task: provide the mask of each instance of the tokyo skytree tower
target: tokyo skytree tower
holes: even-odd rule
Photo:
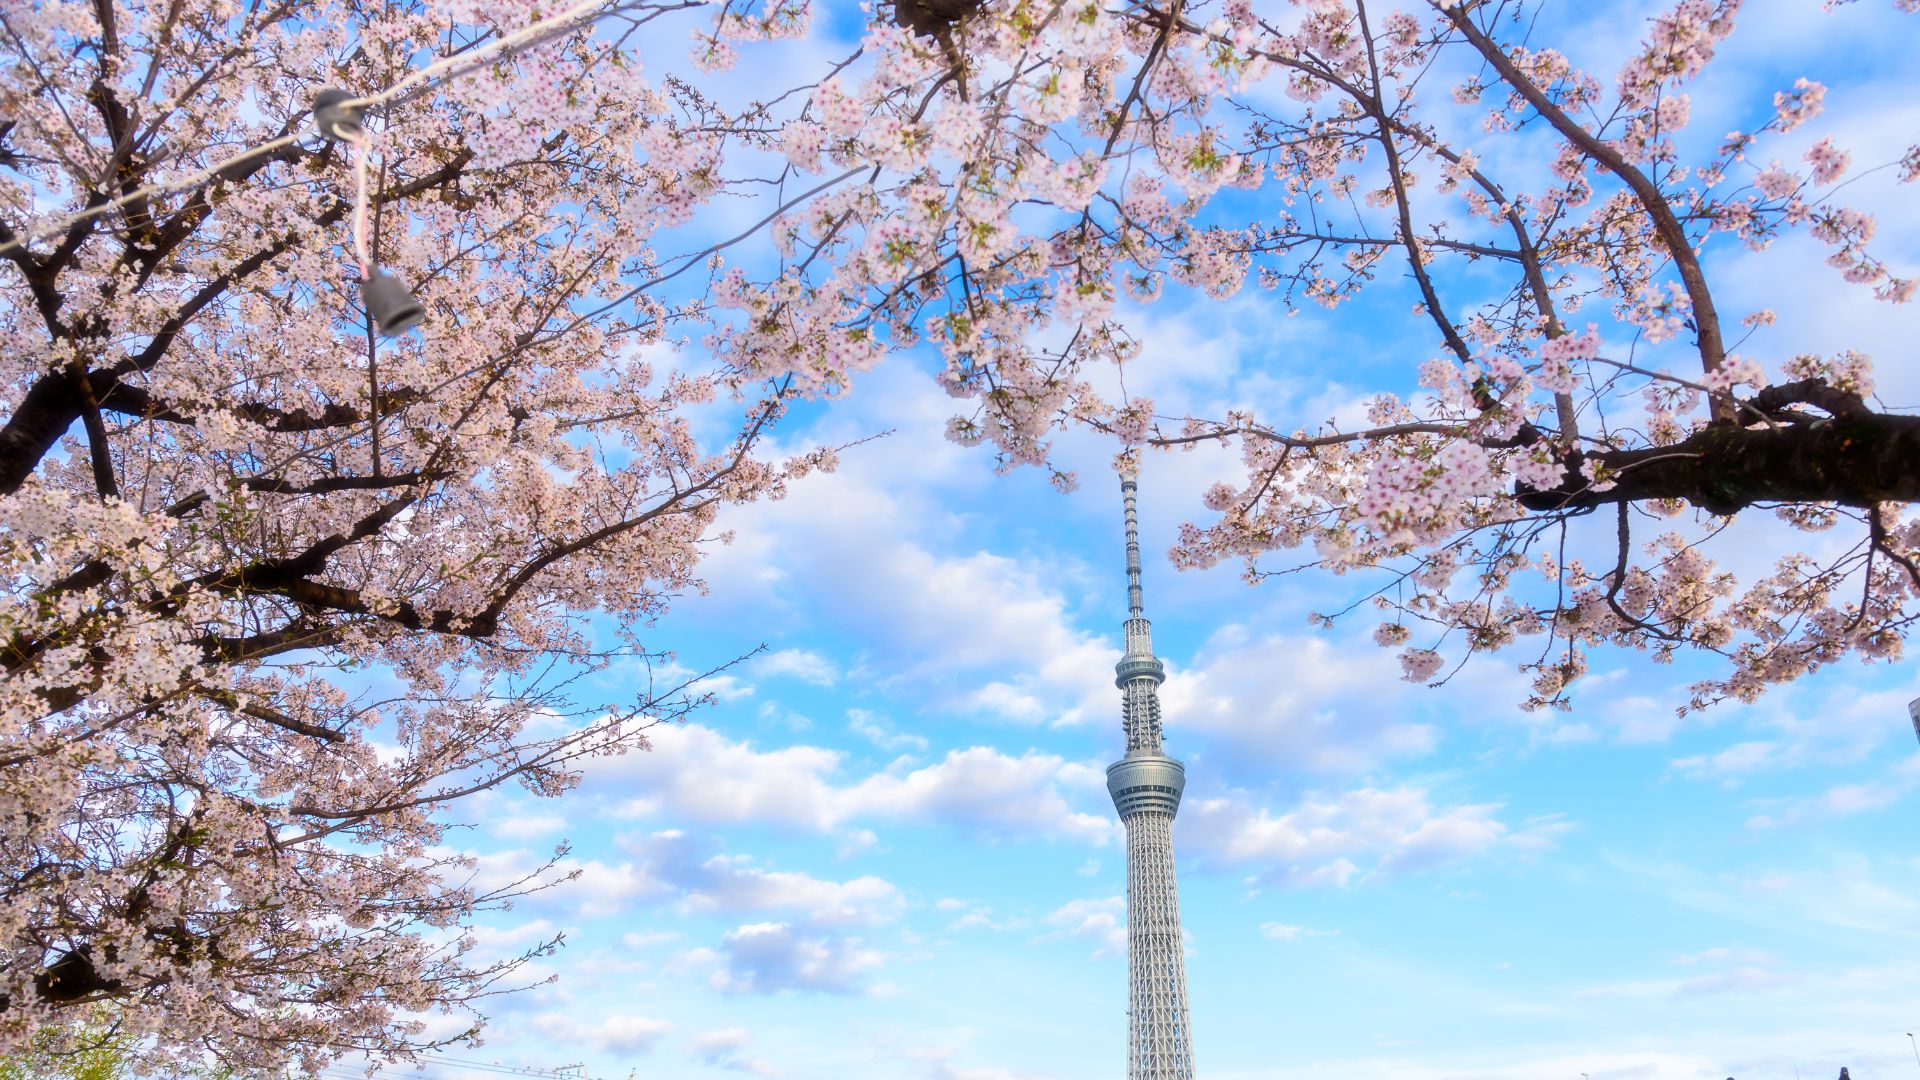
[[[1125,653],[1116,667],[1116,684],[1124,693],[1125,756],[1107,769],[1107,785],[1127,834],[1129,966],[1128,1080],[1192,1080],[1194,1073],[1182,940],[1171,833],[1184,785],[1184,766],[1163,753],[1158,685],[1164,680],[1164,667],[1152,652],[1149,624],[1143,614],[1134,476],[1123,476],[1130,616],[1125,624]]]

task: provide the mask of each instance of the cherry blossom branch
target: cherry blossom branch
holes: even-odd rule
[[[1254,437],[1292,449],[1308,449],[1359,442],[1367,442],[1411,434],[1433,434],[1454,437],[1464,436],[1471,430],[1467,424],[1422,421],[1381,426],[1348,433],[1339,433],[1317,436],[1289,436],[1267,428],[1255,426],[1221,426],[1220,430],[1199,434],[1179,436],[1157,436],[1144,440],[1148,446],[1164,447],[1227,439],[1237,434],[1246,437]]]
[[[1374,92],[1362,96],[1361,100],[1378,125],[1377,140],[1383,151],[1397,215],[1398,228],[1406,251],[1408,263],[1426,308],[1448,347],[1463,364],[1472,362],[1472,353],[1446,312],[1429,275],[1414,229],[1403,169],[1386,108],[1379,98],[1382,86],[1374,38],[1368,23],[1364,0],[1354,1]]]
[[[1564,137],[1627,184],[1656,229],[1682,281],[1690,302],[1704,371],[1711,373],[1723,366],[1725,356],[1718,316],[1706,276],[1690,240],[1658,186],[1640,169],[1566,113],[1514,64],[1504,51],[1473,22],[1465,4],[1449,5],[1429,0],[1495,71]],[[1716,415],[1727,419],[1723,406]]]

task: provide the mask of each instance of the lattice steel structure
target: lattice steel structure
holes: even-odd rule
[[[1164,665],[1153,655],[1149,624],[1143,614],[1135,478],[1123,475],[1130,616],[1125,624],[1125,653],[1116,667],[1116,686],[1122,690],[1127,753],[1107,769],[1107,785],[1127,834],[1129,965],[1128,1080],[1190,1080],[1194,1075],[1181,929],[1172,843],[1172,826],[1184,786],[1184,766],[1163,753],[1158,685],[1164,681]]]

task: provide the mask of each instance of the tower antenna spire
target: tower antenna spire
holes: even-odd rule
[[[1126,563],[1128,578],[1128,592],[1130,619],[1143,619],[1143,599],[1140,552],[1138,540],[1136,493],[1137,481],[1135,474],[1129,472],[1122,475],[1122,489],[1124,505],[1126,536]]]

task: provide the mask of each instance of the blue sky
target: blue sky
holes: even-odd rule
[[[765,642],[770,650],[720,681],[721,701],[690,726],[657,733],[652,751],[601,764],[563,801],[496,800],[467,842],[500,874],[568,837],[582,878],[491,922],[502,945],[566,928],[553,985],[498,1003],[484,1058],[534,1065],[583,1061],[607,1076],[719,1077],[730,1067],[788,1077],[1074,1078],[1118,1075],[1124,1066],[1124,862],[1099,772],[1121,747],[1111,675],[1125,605],[1118,490],[1102,476],[1063,497],[1030,472],[995,478],[979,454],[942,443],[933,424],[903,424],[898,411],[946,407],[937,390],[903,364],[818,420],[823,435],[891,418],[901,432],[776,503],[734,515],[735,541],[708,564],[709,595],[680,602],[654,634],[701,669]],[[1745,707],[1673,719],[1688,669],[1615,660],[1597,665],[1571,715],[1521,714],[1522,680],[1497,662],[1478,662],[1440,691],[1399,683],[1397,664],[1357,629],[1309,630],[1304,613],[1351,594],[1352,581],[1305,576],[1251,590],[1230,570],[1182,574],[1149,559],[1146,600],[1169,677],[1167,739],[1191,779],[1176,833],[1198,1065],[1208,1077],[1303,1076],[1333,1068],[1358,1076],[1735,1076],[1900,1069],[1920,978],[1908,961],[1920,935],[1920,863],[1909,840],[1920,762],[1903,702],[1920,691],[1910,667],[1845,667]],[[1189,458],[1150,458],[1141,483],[1146,547],[1163,553],[1180,516],[1197,512]]]
[[[498,1004],[484,1057],[530,1065],[586,1061],[598,1076],[719,1077],[730,1067],[790,1077],[1074,1078],[1118,1075],[1124,1022],[1123,861],[1099,772],[1120,748],[1112,673],[1124,604],[1118,492],[1102,481],[1062,497],[1033,474],[993,477],[978,454],[941,443],[931,423],[902,431],[775,504],[734,515],[735,540],[709,563],[710,594],[680,602],[655,632],[689,668],[714,665],[764,642],[770,650],[720,681],[721,701],[690,726],[657,733],[653,750],[602,764],[563,801],[497,800],[480,808],[470,843],[501,874],[567,837],[582,878],[490,922],[501,946],[566,928],[555,984]],[[1168,745],[1190,768],[1177,837],[1199,1066],[1211,1077],[1301,1076],[1331,1067],[1362,1076],[1682,1076],[1834,1073],[1845,1062],[1863,1077],[1901,1067],[1920,980],[1907,960],[1920,936],[1920,864],[1908,839],[1920,764],[1903,703],[1920,689],[1908,667],[1845,667],[1744,707],[1673,720],[1687,668],[1598,663],[1571,715],[1523,715],[1520,678],[1486,661],[1434,692],[1400,683],[1394,659],[1353,631],[1310,631],[1304,613],[1348,594],[1351,582],[1304,577],[1250,590],[1229,570],[1179,574],[1150,560],[1146,599],[1168,665]],[[921,376],[901,365],[817,422],[824,433],[945,406]],[[1149,459],[1141,498],[1148,551],[1164,551],[1197,490],[1172,459]]]
[[[538,969],[556,981],[494,1004],[486,1046],[458,1056],[539,1067],[584,1062],[593,1076],[1088,1080],[1124,1071],[1124,857],[1100,772],[1122,746],[1112,674],[1125,607],[1120,502],[1105,444],[1073,435],[1059,445],[1083,486],[1063,496],[1035,469],[996,477],[988,456],[939,436],[953,403],[928,379],[926,358],[904,357],[861,379],[848,399],[804,408],[779,436],[791,449],[894,432],[847,452],[841,470],[799,482],[785,501],[731,511],[704,571],[708,592],[680,599],[647,638],[693,672],[766,648],[708,685],[720,699],[686,726],[656,731],[652,751],[594,764],[581,788],[557,801],[497,794],[464,809],[476,827],[453,835],[496,881],[567,839],[580,878],[482,924],[483,949],[503,951],[564,929],[568,945]],[[1189,784],[1176,835],[1198,1071],[1207,1078],[1652,1078],[1895,1076],[1919,1067],[1904,1032],[1920,1030],[1920,851],[1913,845],[1920,757],[1904,704],[1920,692],[1913,664],[1840,666],[1762,699],[1676,719],[1697,662],[1660,667],[1635,654],[1598,654],[1570,713],[1523,714],[1519,655],[1478,660],[1436,691],[1406,685],[1365,615],[1323,632],[1306,616],[1347,606],[1368,583],[1307,572],[1249,589],[1233,566],[1176,574],[1164,559],[1180,521],[1202,519],[1199,492],[1233,473],[1231,457],[1205,450],[1147,458],[1140,485],[1148,615],[1171,677],[1164,688],[1168,752],[1187,761]],[[1406,384],[1430,347],[1390,281],[1356,307],[1289,318],[1256,290],[1219,305],[1177,296],[1131,317],[1153,360],[1126,378],[1167,412],[1215,415],[1242,401],[1309,423]],[[1697,138],[1757,125],[1773,90],[1804,73],[1829,83],[1828,116],[1766,151],[1785,160],[1828,133],[1865,163],[1891,159],[1920,126],[1905,60],[1920,27],[1873,2],[1839,9],[1783,1],[1750,5],[1714,76],[1694,91]],[[1762,253],[1710,252],[1724,311],[1776,308],[1781,321],[1742,348],[1774,368],[1793,353],[1854,348],[1876,356],[1882,400],[1896,407],[1920,400],[1912,353],[1920,318],[1844,286],[1797,238]],[[1879,252],[1908,273],[1920,262],[1920,210],[1883,175],[1859,183],[1853,200],[1880,213]],[[1572,29],[1604,78],[1645,12],[1618,4]],[[1737,568],[1769,565],[1785,530],[1751,520],[1719,554]],[[582,692],[616,697],[644,673],[629,665]]]

